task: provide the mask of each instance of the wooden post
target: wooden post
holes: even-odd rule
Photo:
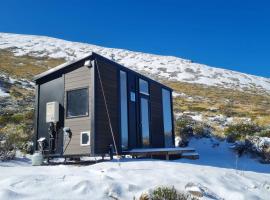
[[[166,156],[166,160],[169,160],[169,154],[167,152]]]

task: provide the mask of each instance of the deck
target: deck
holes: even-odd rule
[[[169,160],[171,155],[182,157],[184,158],[197,159],[199,158],[199,154],[196,152],[194,148],[185,147],[187,148],[185,148],[178,147],[174,148],[148,148],[134,149],[127,151],[122,152],[127,155],[131,155],[133,157],[150,157],[152,158],[154,156],[165,156],[167,161],[168,160]]]

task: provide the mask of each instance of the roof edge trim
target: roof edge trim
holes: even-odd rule
[[[83,57],[70,61],[64,63],[48,70],[39,74],[35,76],[34,75],[33,81],[35,81],[35,82],[40,79],[53,73],[60,70],[65,68],[73,64],[89,57],[92,56],[93,53],[86,55]]]

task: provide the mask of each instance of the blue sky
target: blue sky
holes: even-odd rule
[[[46,0],[42,1],[30,0],[6,0],[1,2],[0,23],[0,32],[7,32],[28,34],[45,35],[70,40],[90,43],[108,47],[121,48],[164,55],[172,55],[192,60],[192,61],[253,74],[270,77],[270,1],[254,0],[160,0],[100,0],[96,1],[84,0]]]

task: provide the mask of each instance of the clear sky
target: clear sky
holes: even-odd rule
[[[98,0],[94,1],[88,0],[1,0],[0,5],[0,32],[6,32],[41,35],[45,35],[73,41],[85,42],[108,47],[120,48],[164,55],[172,55],[192,60],[192,61],[253,74],[270,77],[270,1],[256,0],[136,0]]]

